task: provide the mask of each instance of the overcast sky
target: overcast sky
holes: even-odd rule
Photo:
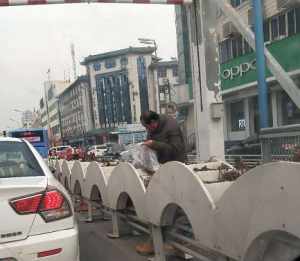
[[[14,109],[23,110],[37,108],[42,92],[43,83],[47,78],[47,70],[51,67],[51,79],[56,80],[63,80],[65,75],[72,75],[72,63],[70,51],[70,43],[74,42],[78,69],[82,73],[86,72],[83,67],[78,64],[86,56],[112,50],[126,48],[130,46],[139,46],[137,38],[142,37],[155,38],[158,44],[158,55],[166,59],[177,56],[174,6],[159,5],[101,4],[70,4],[68,5],[34,6],[0,7],[0,74],[1,78],[0,97],[0,131],[9,127],[16,127],[17,123],[9,119],[20,121],[20,113],[13,112]]]

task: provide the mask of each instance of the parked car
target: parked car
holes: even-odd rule
[[[49,149],[48,156],[51,158],[55,158],[62,159],[64,158],[63,154],[65,149],[66,149],[71,146],[55,146],[57,147],[53,147]]]
[[[99,158],[103,156],[108,147],[107,148],[107,144],[104,144],[100,145],[94,145],[90,147],[89,148],[87,152],[87,155],[88,159],[93,160],[99,159]]]
[[[21,260],[27,261],[44,259],[50,261],[79,261],[78,231],[71,199],[64,187],[55,179],[44,161],[31,144],[24,140],[13,138],[0,138],[0,210],[2,222],[0,222],[0,260],[14,261]]]

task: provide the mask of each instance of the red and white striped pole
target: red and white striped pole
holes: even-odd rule
[[[0,0],[0,6],[8,6],[29,5],[38,5],[59,4],[80,3],[125,3],[144,4],[173,4],[177,5],[190,4],[192,3],[192,0]]]

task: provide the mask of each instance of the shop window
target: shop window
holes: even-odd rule
[[[238,101],[240,102],[231,103],[230,106],[231,124],[231,130],[234,131],[241,131],[245,130],[246,126],[247,122],[246,124],[244,109],[244,102],[242,101]]]
[[[282,105],[282,120],[283,125],[298,124],[300,123],[300,112],[299,108],[295,105],[288,95],[284,92],[282,94],[281,107]]]

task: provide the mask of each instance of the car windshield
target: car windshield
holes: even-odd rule
[[[107,148],[106,145],[100,145],[102,146],[97,146],[96,149],[106,149]]]
[[[15,142],[5,141],[0,143],[0,178],[24,177],[37,176],[44,176],[43,172],[37,161],[27,145],[23,142]]]

